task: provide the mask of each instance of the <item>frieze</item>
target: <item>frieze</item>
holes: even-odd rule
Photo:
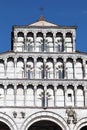
[[[24,84],[26,81],[26,84],[37,84],[41,83],[44,84],[42,83],[51,84],[63,84],[64,86],[67,85],[71,85],[71,84],[75,86],[82,85],[84,86],[87,85],[87,80],[81,80],[83,81],[79,80],[72,80],[74,79],[67,81],[69,80],[65,81],[67,80],[53,79],[54,80],[50,79],[49,80],[45,79],[44,80],[40,79],[36,80],[38,79],[29,79],[31,80],[25,79],[0,79],[0,83],[5,84],[11,83],[9,84],[13,83],[14,85],[16,80],[16,84],[20,84],[20,83]]]
[[[37,55],[35,53],[27,52],[23,53],[19,52],[21,53],[9,53],[11,54],[7,53],[4,55],[5,54],[0,55],[0,59],[6,60],[7,59],[11,57],[14,59],[15,58],[20,58],[18,57],[26,58],[30,57],[35,58],[42,57],[46,59],[49,57],[49,53],[45,52],[47,53],[42,52],[44,53],[38,52]],[[84,56],[80,54],[78,54],[70,53],[71,54],[63,53],[59,54],[61,53],[52,53],[51,52],[50,57],[53,58],[57,59],[60,58],[68,60],[66,59],[70,58],[74,60],[78,59],[79,58],[85,60],[86,63],[87,59],[87,55]],[[81,56],[80,57],[80,55],[81,55]]]

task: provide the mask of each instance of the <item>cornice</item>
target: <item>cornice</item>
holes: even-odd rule
[[[83,86],[87,86],[87,80],[83,79],[75,80],[77,79],[71,79],[73,80],[67,79],[69,80],[61,79],[51,79],[47,80],[49,79],[40,80],[34,79],[30,80],[26,79],[0,79],[0,84],[7,85],[11,84],[16,85],[17,85],[21,84],[25,86],[26,84],[26,86],[30,84],[32,84],[34,86],[42,85],[42,86],[46,85],[45,86],[51,85],[56,86],[60,85],[65,86],[73,85],[71,86],[79,86],[79,85]]]

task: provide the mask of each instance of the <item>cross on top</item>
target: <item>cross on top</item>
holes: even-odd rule
[[[39,9],[42,14],[44,10],[44,9],[45,8],[41,7]]]
[[[39,8],[40,14],[42,17],[44,13],[44,7],[40,6],[42,7]]]

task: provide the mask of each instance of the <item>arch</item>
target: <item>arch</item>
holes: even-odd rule
[[[24,104],[24,86],[20,84],[17,86],[17,88],[16,101],[16,105],[19,106],[23,106]]]
[[[28,32],[27,35],[26,39],[26,43],[25,50],[29,52],[30,52],[34,51],[34,34],[32,32]]]
[[[63,37],[63,33],[59,32],[57,32],[56,35],[56,37]]]
[[[74,128],[74,130],[84,130],[82,128],[86,126],[87,129],[87,117],[83,117],[85,118],[80,119],[77,123]]]
[[[81,130],[87,130],[87,124],[80,129]]]
[[[53,59],[52,58],[48,58],[46,62],[46,78],[49,79],[53,79],[53,74],[54,66]]]
[[[36,51],[38,52],[42,52],[44,49],[43,37],[43,33],[42,32],[38,32],[36,36]]]
[[[44,77],[44,65],[43,60],[40,56],[37,60],[36,67],[36,78],[43,79]]]
[[[26,67],[26,77],[29,79],[33,79],[34,77],[34,59],[31,57],[30,56],[27,60]]]
[[[71,32],[67,32],[66,35],[66,37],[71,37],[72,39],[72,33]]]
[[[21,127],[21,130],[28,130],[29,127],[34,123],[38,121],[46,120],[51,121],[55,123],[59,126],[60,126],[62,130],[70,130],[69,126],[68,126],[66,121],[59,115],[52,112],[47,111],[43,112],[45,111],[41,111],[36,113],[35,113],[29,116],[24,122]]]
[[[32,37],[35,35],[31,32],[28,32],[27,34],[27,38]]]
[[[7,87],[6,102],[6,105],[9,106],[13,106],[14,104],[14,86],[11,84],[10,83]]]
[[[15,72],[14,67],[14,59],[11,57],[10,56],[7,60],[7,77],[10,78],[14,78],[14,70]]]
[[[86,63],[84,73],[86,80],[87,78],[87,60]]]
[[[73,59],[70,57],[65,60],[68,62],[73,62]]]
[[[53,33],[51,32],[47,32],[46,35],[46,37],[53,37]]]
[[[43,107],[43,98],[44,90],[44,86],[40,85],[38,85],[37,88],[36,101],[37,106],[39,107]]]
[[[71,32],[67,32],[66,34],[65,43],[65,48],[66,52],[72,52],[73,50],[73,46],[72,33]]]
[[[24,40],[24,33],[22,32],[18,32],[17,35],[18,39],[16,40],[19,42],[23,42]]]
[[[75,70],[75,78],[80,79],[84,78],[83,77],[83,67],[82,60],[83,59],[80,58],[76,59]]]
[[[27,86],[26,95],[26,106],[33,106],[34,104],[34,86],[30,84]]]
[[[30,129],[35,130],[33,129],[39,130],[37,129],[44,130],[42,129],[47,130],[49,129],[54,130],[62,130],[60,126],[59,126],[55,123],[51,121],[45,120],[41,120],[43,121],[38,121],[31,125],[28,129],[28,130],[32,130]]]
[[[24,86],[20,84],[17,86],[17,94],[19,95],[23,95],[24,93]]]
[[[48,108],[49,107],[53,107],[54,105],[54,86],[50,85],[47,86],[47,91],[46,95],[47,99],[46,98],[47,102],[46,100],[47,103]]]
[[[39,32],[35,35],[38,37],[43,37],[43,33],[41,32]]]
[[[19,78],[23,78],[24,76],[24,59],[21,57],[20,56],[17,60],[16,71],[16,77]]]
[[[73,63],[73,59],[69,58],[68,58],[66,62],[66,78],[69,79],[73,79],[74,74],[72,73],[74,73],[73,69],[74,67]]]
[[[4,104],[4,85],[0,84],[0,106],[3,106]]]
[[[47,32],[49,33],[46,33],[45,46],[46,53],[47,52],[53,52],[54,45],[53,42],[53,34],[51,32]]]
[[[0,84],[0,95],[3,95],[4,93],[4,85]]]
[[[55,76],[57,79],[61,79],[64,78],[64,70],[63,59],[62,58],[58,58],[56,61],[55,68]]]
[[[24,33],[22,32],[18,32],[17,35],[17,41],[16,48],[17,46],[17,51],[21,52],[24,51]]]
[[[24,33],[22,32],[18,32],[17,35],[19,37],[24,37]]]
[[[64,106],[64,86],[60,85],[58,87],[57,85],[56,98],[56,106],[61,106],[59,107]]]
[[[67,103],[66,101],[67,104],[65,105],[70,106],[74,106],[74,87],[72,85],[68,85],[70,86],[67,86]]]
[[[34,59],[32,57],[28,57],[27,59],[27,63],[29,61],[34,62]]]
[[[76,94],[77,98],[77,106],[83,107],[84,105],[84,87],[80,85],[78,86],[77,87],[77,96]]]
[[[4,60],[2,59],[0,59],[0,78],[4,78],[5,74],[4,64]]]
[[[10,129],[7,124],[3,123],[5,122],[0,121],[0,129],[3,130],[10,130]]]
[[[13,95],[14,93],[14,86],[11,84],[10,83],[7,87],[7,94]]]
[[[11,130],[18,130],[18,128],[16,124],[13,120],[13,119],[8,116],[8,115],[4,113],[5,114],[1,113],[0,114],[0,122],[2,122],[6,124],[10,129]]]
[[[38,57],[37,59],[37,63],[38,61],[43,62],[43,58],[42,57]]]
[[[56,34],[55,43],[55,51],[58,52],[64,51],[63,38],[63,34],[61,32],[57,32]]]
[[[55,60],[58,62],[59,61],[63,63],[63,58],[61,57],[59,57]]]

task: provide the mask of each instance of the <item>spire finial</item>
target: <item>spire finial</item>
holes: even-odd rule
[[[44,21],[44,19],[45,21],[44,16],[40,16],[39,21]]]
[[[44,9],[42,5],[39,9],[41,13],[41,15],[39,19],[39,21],[44,21],[45,20],[43,14]]]

